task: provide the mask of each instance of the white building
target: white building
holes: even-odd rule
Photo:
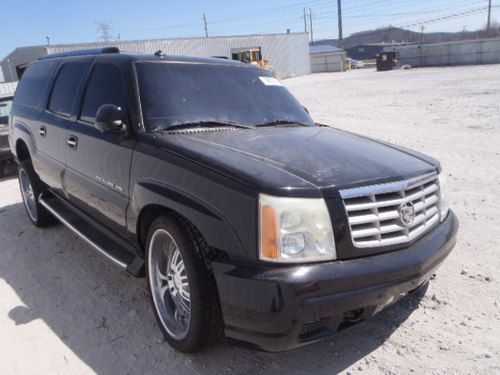
[[[153,53],[159,50],[167,54],[178,55],[205,56],[214,56],[231,58],[231,50],[246,48],[261,48],[262,55],[281,78],[310,74],[310,67],[308,37],[307,33],[287,33],[285,34],[271,34],[240,36],[169,39],[126,41],[107,43],[87,43],[21,47],[17,48],[3,59],[0,63],[5,81],[17,81],[26,67],[33,61],[48,54],[77,50],[99,48],[111,46],[117,46],[121,51],[143,53]]]

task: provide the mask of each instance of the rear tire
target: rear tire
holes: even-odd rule
[[[172,347],[179,351],[187,353],[198,352],[210,344],[217,342],[222,336],[222,317],[217,290],[213,276],[208,270],[204,257],[208,246],[196,229],[184,220],[174,215],[164,215],[154,220],[149,229],[146,244],[146,268],[152,306],[158,323],[166,339]]]
[[[44,227],[53,224],[55,221],[54,217],[39,203],[39,199],[40,195],[43,191],[43,185],[36,174],[30,161],[24,161],[19,164],[18,173],[19,183],[24,205],[27,212],[28,216],[33,224],[38,227]]]

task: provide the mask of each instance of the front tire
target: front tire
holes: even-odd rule
[[[147,277],[153,309],[159,325],[166,339],[172,347],[179,351],[192,353],[202,350],[206,345],[218,340],[222,335],[222,321],[218,296],[214,280],[206,265],[203,254],[207,246],[197,231],[181,218],[172,215],[159,217],[152,223],[148,232],[146,254]]]
[[[32,223],[38,227],[44,227],[54,223],[54,218],[39,202],[40,195],[43,191],[43,185],[36,174],[30,161],[24,161],[19,164],[18,173],[19,183],[22,197],[25,208]]]

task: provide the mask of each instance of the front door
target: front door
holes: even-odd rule
[[[80,112],[76,121],[68,131],[68,146],[66,150],[66,169],[64,181],[66,191],[69,196],[71,203],[109,229],[117,233],[125,233],[126,223],[125,214],[129,199],[129,175],[133,149],[135,143],[133,135],[126,136],[117,134],[103,133],[94,126],[95,116],[99,107],[105,104],[110,104],[121,106],[127,114],[127,101],[120,67],[112,63],[103,62],[94,64],[84,90]]]

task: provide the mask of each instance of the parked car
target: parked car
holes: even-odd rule
[[[179,351],[195,352],[225,336],[231,342],[269,351],[282,351],[311,343],[365,320],[408,293],[422,289],[455,245],[459,221],[448,207],[444,184],[446,175],[438,161],[418,152],[315,123],[306,110],[271,73],[256,66],[222,59],[120,53],[115,47],[45,56],[30,65],[20,82],[12,106],[10,145],[19,164],[19,182],[28,217],[35,226],[46,226],[56,217],[110,261],[138,277],[146,276],[156,319],[167,341]]]
[[[10,150],[8,139],[9,132],[9,128],[8,124],[10,111],[12,103],[13,95],[9,94],[10,95],[0,95],[0,178],[4,177],[5,164],[11,161],[13,156]]]
[[[364,68],[364,62],[359,60],[356,60],[351,58],[347,58],[349,67],[352,69],[359,69]]]

